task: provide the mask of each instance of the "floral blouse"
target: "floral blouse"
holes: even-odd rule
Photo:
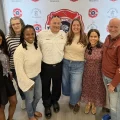
[[[3,52],[0,48],[0,60],[2,64],[3,68],[3,76],[8,76],[8,74],[10,71],[9,64],[9,60],[7,55],[3,53]]]

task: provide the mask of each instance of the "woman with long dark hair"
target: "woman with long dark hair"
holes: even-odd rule
[[[13,118],[13,117],[15,110],[17,102],[16,93],[15,89],[12,82],[12,74],[10,70],[9,63],[9,55],[7,51],[7,46],[5,36],[2,30],[0,30],[0,120],[5,120],[5,115],[4,110],[5,106],[7,103],[7,101],[9,101],[8,118],[7,120],[12,120]]]
[[[36,116],[37,117],[42,117],[42,115],[40,112],[36,111],[36,107],[42,95],[40,94],[42,93],[41,80],[40,75],[39,75],[41,71],[41,66],[42,56],[39,46],[38,48],[38,43],[35,30],[33,26],[31,25],[26,25],[22,30],[21,32],[20,39],[21,44],[18,46],[14,54],[14,61],[16,73],[17,74],[18,84],[20,88],[24,93],[25,97],[25,101],[26,109],[28,114],[29,120],[37,120]]]
[[[98,30],[96,29],[91,29],[88,33],[87,35],[89,43],[88,44],[85,54],[85,61],[86,59],[84,70],[83,76],[83,80],[82,95],[81,100],[87,103],[85,107],[85,113],[88,114],[91,110],[91,112],[93,115],[96,114],[96,106],[98,106],[103,107],[105,104],[105,88],[102,77],[102,47],[102,43],[100,41],[100,34]]]

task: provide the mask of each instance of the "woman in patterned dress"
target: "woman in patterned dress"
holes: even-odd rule
[[[85,55],[86,62],[85,65],[83,77],[83,87],[81,100],[87,103],[85,108],[85,112],[86,114],[90,112],[90,109],[92,114],[96,114],[96,106],[101,106],[102,108],[105,104],[105,88],[102,77],[101,65],[102,61],[102,44],[99,40],[100,38],[100,34],[98,30],[96,29],[91,29],[88,33],[88,39],[89,43],[86,50]]]

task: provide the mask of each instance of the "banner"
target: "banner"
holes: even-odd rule
[[[120,18],[120,0],[3,0],[4,11],[5,17],[5,22],[7,31],[8,33],[9,22],[10,18],[16,16],[20,17],[24,20],[25,24],[29,24],[33,25],[37,33],[43,29],[48,29],[50,20],[53,15],[58,15],[60,16],[62,20],[62,24],[61,29],[63,29],[66,33],[69,29],[70,24],[72,20],[72,19],[77,18],[81,19],[82,22],[84,26],[85,32],[87,33],[89,29],[94,28],[98,29],[100,31],[101,37],[101,41],[105,41],[104,40],[108,33],[107,30],[107,26],[109,22],[110,19],[115,18]]]

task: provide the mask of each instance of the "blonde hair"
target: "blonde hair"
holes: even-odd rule
[[[13,29],[11,22],[13,20],[19,20],[22,27],[21,29],[25,26],[24,22],[21,18],[17,17],[12,17],[10,20],[9,33],[10,37],[15,37],[16,35],[15,31]]]

